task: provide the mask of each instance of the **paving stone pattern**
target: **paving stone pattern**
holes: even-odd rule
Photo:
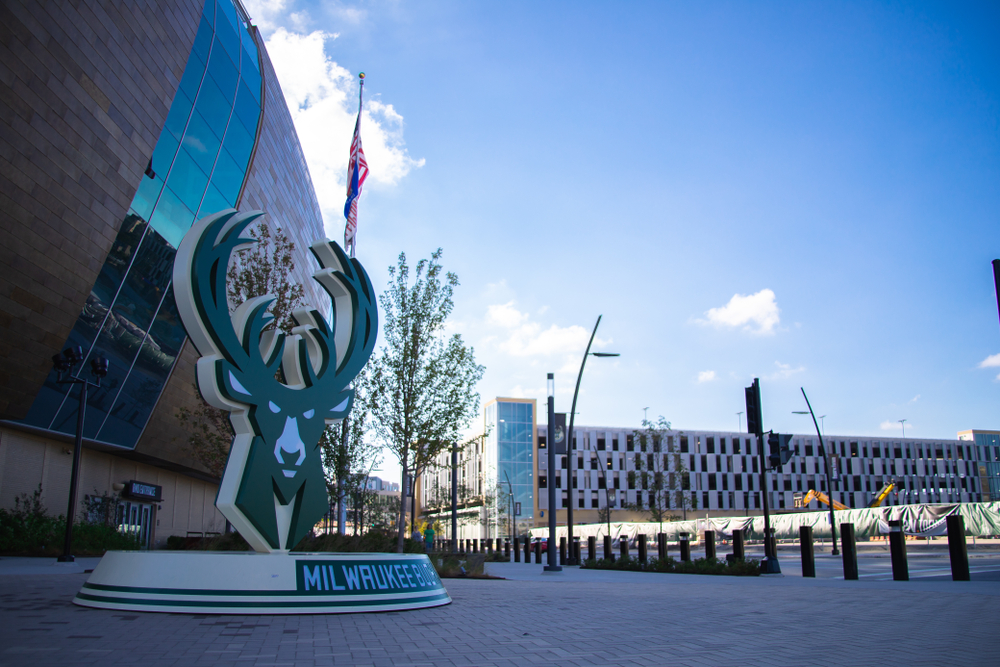
[[[117,612],[79,608],[68,602],[87,575],[0,577],[0,665],[141,665],[151,667],[171,665],[368,665],[378,667],[413,665],[680,665],[996,665],[1000,660],[1000,641],[994,629],[999,587],[957,588],[955,583],[924,589],[800,580],[606,573],[597,581],[570,579],[502,580],[446,580],[453,605],[415,612],[317,616],[198,616]]]

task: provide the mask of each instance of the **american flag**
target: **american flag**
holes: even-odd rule
[[[358,199],[361,193],[363,185],[368,175],[368,168],[362,146],[360,134],[361,108],[359,112],[351,145],[347,182],[347,199],[345,204],[344,213],[346,219],[345,238],[345,248],[350,248],[350,256],[354,256],[355,239],[357,224],[357,217]]]

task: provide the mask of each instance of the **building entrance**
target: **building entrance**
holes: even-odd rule
[[[118,530],[124,534],[133,536],[138,540],[140,549],[146,550],[150,548],[152,537],[155,512],[153,504],[127,500],[123,500],[119,505],[117,521]]]

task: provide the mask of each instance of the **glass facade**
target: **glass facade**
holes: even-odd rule
[[[81,372],[88,377],[91,355],[105,355],[110,361],[110,369],[100,388],[90,392],[84,429],[85,438],[130,448],[135,447],[180,352],[185,334],[176,311],[171,285],[173,259],[180,240],[196,219],[236,205],[247,174],[261,116],[262,81],[258,50],[245,18],[229,0],[207,0],[193,48],[154,152],[115,241],[64,347],[81,346],[86,357]],[[53,371],[40,391],[23,423],[69,434],[76,432],[76,392],[58,382]]]
[[[532,402],[498,401],[486,407],[486,421],[489,433],[486,451],[496,455],[496,479],[505,491],[509,480],[515,503],[520,503],[520,513],[516,518],[516,529],[518,534],[524,534],[534,526],[534,432],[535,416]]]

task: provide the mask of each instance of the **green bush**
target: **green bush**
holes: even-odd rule
[[[735,576],[759,576],[760,563],[755,559],[738,560],[732,562],[716,559],[699,558],[689,562],[677,561],[670,557],[664,559],[652,558],[645,564],[640,563],[637,558],[628,557],[617,559],[613,561],[602,559],[589,559],[585,561],[582,567],[586,569],[598,569],[657,572]]]
[[[486,560],[485,555],[476,553],[464,554],[431,554],[430,559],[440,578],[450,578],[470,576],[475,577],[485,576],[485,569],[484,564]]]
[[[0,509],[0,554],[22,556],[62,556],[66,524],[65,516],[49,516],[41,500],[41,485],[31,495],[23,494],[16,498],[13,510]],[[115,526],[104,523],[90,523],[78,520],[73,527],[73,555],[88,556],[102,555],[109,550],[131,550],[139,547],[138,540],[133,536],[120,533]]]

